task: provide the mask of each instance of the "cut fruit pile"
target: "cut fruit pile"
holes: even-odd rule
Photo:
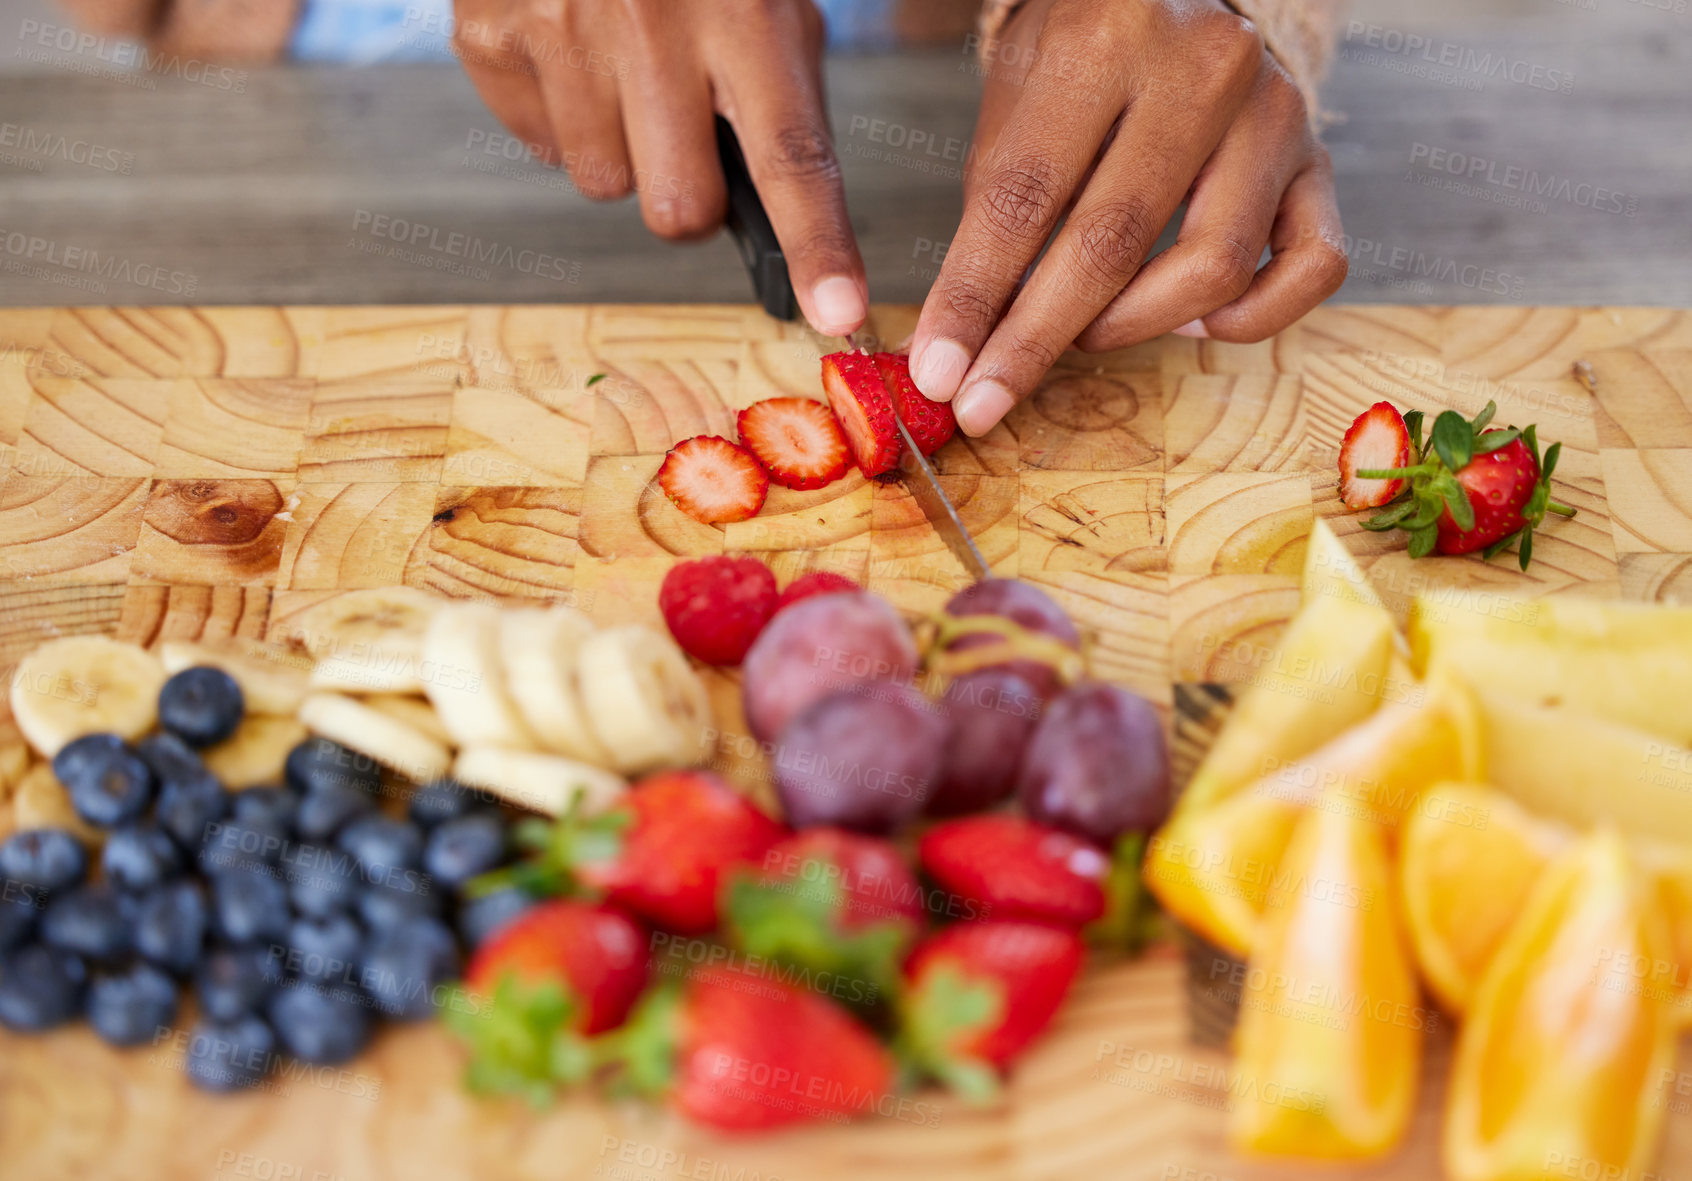
[[[1406,645],[1362,571],[1320,520],[1309,545],[1302,606],[1148,848],[1142,876],[1169,913],[1217,946],[1248,961],[1238,991],[1237,1070],[1257,1086],[1229,1110],[1229,1141],[1247,1154],[1347,1160],[1381,1157],[1400,1144],[1414,1111],[1424,1033],[1442,1020],[1420,1000],[1423,984],[1459,1027],[1442,1131],[1445,1174],[1460,1181],[1540,1176],[1550,1161],[1574,1161],[1593,1176],[1647,1176],[1660,1129],[1676,1031],[1692,1024],[1692,754],[1685,750],[1692,671],[1692,610],[1570,599],[1523,602],[1497,596],[1425,595],[1414,605]]]
[[[816,490],[845,475],[850,460],[867,478],[884,475],[896,466],[904,449],[895,424],[903,420],[920,452],[929,456],[955,434],[956,422],[950,404],[932,402],[921,395],[910,378],[906,355],[844,352],[822,358],[822,380],[828,403],[790,396],[761,401],[739,412],[737,425],[739,444],[714,435],[685,439],[670,450],[656,477],[660,488],[679,509],[707,525],[747,520],[760,511],[771,483],[794,490]]]

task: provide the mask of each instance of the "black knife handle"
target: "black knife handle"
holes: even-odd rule
[[[736,241],[743,260],[751,277],[755,293],[765,310],[776,319],[791,321],[797,318],[798,308],[784,254],[746,165],[745,158],[733,128],[720,114],[715,120],[719,155],[726,182],[728,201],[726,224]]]

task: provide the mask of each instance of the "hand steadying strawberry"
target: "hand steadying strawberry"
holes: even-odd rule
[[[1472,421],[1449,409],[1438,415],[1425,442],[1422,437],[1423,415],[1419,410],[1402,416],[1389,403],[1379,402],[1360,415],[1346,435],[1339,456],[1342,499],[1349,508],[1386,507],[1364,525],[1373,532],[1399,528],[1410,533],[1409,554],[1418,558],[1433,552],[1452,555],[1482,550],[1487,560],[1515,544],[1523,571],[1531,561],[1533,536],[1548,512],[1571,518],[1577,510],[1550,499],[1550,482],[1562,444],[1552,443],[1541,460],[1535,426],[1486,429],[1497,409],[1490,401]]]

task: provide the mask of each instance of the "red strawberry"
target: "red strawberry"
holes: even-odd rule
[[[823,383],[830,404],[842,428],[859,469],[868,477],[880,476],[896,466],[902,448],[897,429],[892,399],[873,357],[867,353],[843,352],[825,356],[822,360]]]
[[[1008,1064],[1050,1024],[1079,972],[1084,948],[1075,932],[1035,923],[991,920],[957,924],[940,930],[918,946],[906,965],[907,990],[902,1021],[902,1041],[913,1060],[934,1076],[965,1093],[990,1094],[995,1082],[993,1071]]]
[[[1402,478],[1374,479],[1362,478],[1357,475],[1358,469],[1390,469],[1403,467],[1411,463],[1412,451],[1411,437],[1404,419],[1390,402],[1380,401],[1371,406],[1356,419],[1345,433],[1339,454],[1340,489],[1342,504],[1351,509],[1378,507],[1386,504],[1401,492],[1406,482]]]
[[[1106,884],[1112,865],[1107,853],[1074,835],[1007,814],[987,814],[937,824],[922,836],[918,852],[923,869],[938,886],[973,905],[983,917],[1044,921],[1076,929],[1101,917],[1106,909]]]
[[[894,1085],[895,1069],[892,1057],[867,1029],[822,995],[792,987],[767,973],[712,967],[690,971],[681,988],[667,987],[652,993],[627,1026],[612,1036],[613,1061],[621,1062],[626,1083],[650,1094],[665,1094],[673,1107],[691,1119],[722,1130],[761,1130],[815,1119],[877,1113]]]
[[[777,612],[801,600],[818,595],[856,591],[863,589],[857,583],[843,575],[828,571],[814,571],[798,577],[782,591],[775,608]]]
[[[656,476],[660,486],[677,508],[707,525],[744,520],[756,515],[764,502],[770,478],[750,452],[718,436],[697,436],[679,443],[669,451]]]
[[[767,469],[771,481],[786,488],[806,490],[820,488],[844,475],[848,466],[847,444],[836,418],[825,404],[808,398],[788,397],[763,400],[738,413],[738,430],[741,441]]]
[[[1519,435],[1504,446],[1477,456],[1454,474],[1459,485],[1465,490],[1473,515],[1473,525],[1467,529],[1459,527],[1448,505],[1439,517],[1436,550],[1443,554],[1463,554],[1484,548],[1520,530],[1525,523],[1523,515],[1540,480],[1539,462]],[[1479,437],[1482,441],[1501,432],[1485,431]]]
[[[925,456],[930,455],[951,438],[956,431],[956,418],[950,403],[931,401],[916,388],[909,372],[909,357],[903,354],[877,353],[875,360],[892,399],[897,418],[905,424],[918,448]]]
[[[467,1080],[476,1092],[524,1093],[537,1103],[546,1100],[556,1086],[583,1082],[595,1068],[586,1038],[621,1024],[646,985],[649,961],[648,936],[640,925],[614,908],[573,901],[553,901],[538,904],[502,928],[474,955],[466,975],[466,990],[442,1010],[447,1022],[469,1045],[473,1054]]]
[[[660,588],[659,606],[671,633],[683,650],[710,665],[738,665],[778,605],[776,577],[762,561],[752,557],[713,556],[676,564],[667,573]]]

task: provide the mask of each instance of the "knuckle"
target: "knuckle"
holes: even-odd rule
[[[969,324],[991,324],[998,318],[999,303],[983,288],[970,281],[948,283],[942,293],[942,300],[949,317],[958,322]]]
[[[1338,289],[1344,282],[1349,272],[1349,259],[1341,244],[1320,238],[1299,254],[1301,277],[1312,289],[1321,291],[1324,298]]]
[[[1159,229],[1151,212],[1143,202],[1136,200],[1118,200],[1106,206],[1080,230],[1077,241],[1077,263],[1084,278],[1113,289],[1121,284],[1140,264],[1149,252]]]
[[[807,180],[831,180],[840,177],[840,167],[831,141],[825,129],[816,124],[807,122],[789,125],[778,130],[771,145],[769,158],[773,168],[786,177]]]
[[[1102,315],[1088,325],[1076,339],[1075,347],[1084,353],[1097,353],[1113,351],[1132,343],[1106,315]]]
[[[721,218],[716,211],[708,208],[698,201],[666,200],[653,203],[645,212],[644,217],[649,230],[658,237],[673,241],[684,241],[697,239],[713,233],[720,224]]]
[[[1055,218],[1060,202],[1057,174],[1054,167],[1046,161],[1037,159],[1002,168],[986,181],[981,190],[981,206],[987,225],[1001,237],[1018,243],[1049,228]]]
[[[1203,291],[1214,293],[1220,302],[1230,302],[1245,293],[1256,273],[1258,257],[1246,246],[1236,238],[1228,237],[1201,250],[1193,261],[1190,282]]]
[[[1049,338],[1031,335],[1026,332],[1015,332],[1006,343],[1008,353],[1018,364],[1038,369],[1042,373],[1053,367],[1065,350],[1063,344],[1054,344]]]

